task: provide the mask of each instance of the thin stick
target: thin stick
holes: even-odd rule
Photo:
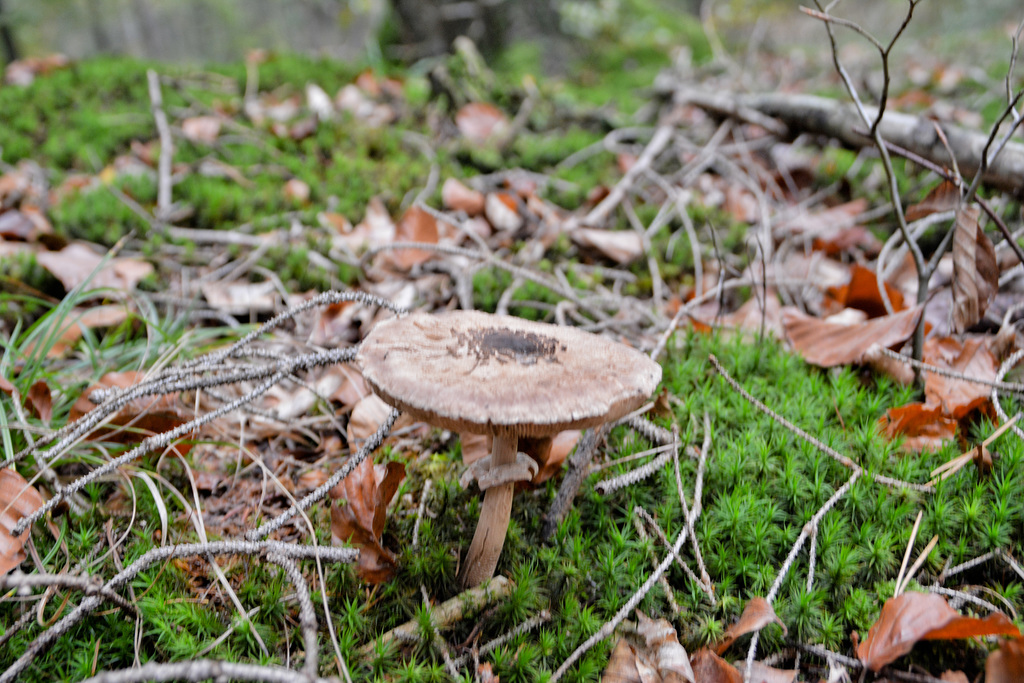
[[[160,143],[160,155],[158,161],[158,188],[156,218],[161,222],[169,216],[172,200],[172,179],[171,174],[174,149],[173,141],[166,114],[163,109],[162,97],[159,76],[154,70],[150,69],[147,73],[148,87],[152,113],[157,127]]]
[[[905,572],[907,566],[923,515],[923,509],[917,515],[905,552],[899,572],[897,577],[894,594],[894,598],[898,596],[901,592],[901,588]]]

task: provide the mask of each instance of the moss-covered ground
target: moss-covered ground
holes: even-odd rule
[[[855,369],[817,370],[768,340],[752,343],[680,332],[670,342],[662,363],[670,410],[658,419],[664,427],[678,426],[684,443],[701,444],[703,413],[709,414],[712,434],[697,534],[717,600],[714,605],[677,566],[666,575],[681,613],[673,616],[660,586],[639,604],[646,614],[669,618],[689,652],[718,640],[752,597],[766,595],[803,526],[850,476],[849,470],[755,410],[724,383],[706,359],[712,351],[748,390],[790,420],[873,472],[917,483],[954,454],[954,445],[932,454],[908,455],[879,436],[876,424],[887,408],[919,399],[914,390]],[[998,454],[989,475],[967,468],[929,493],[887,488],[863,476],[825,517],[817,535],[814,580],[809,586],[806,549],[788,572],[775,607],[790,633],[771,625],[762,634],[761,652],[780,651],[789,639],[851,654],[851,633],[865,634],[892,591],[914,520],[923,511],[916,547],[938,537],[918,576],[926,577],[995,549],[1024,546],[1024,443],[1005,436],[991,447]],[[542,541],[540,524],[560,481],[518,494],[498,572],[515,580],[511,596],[443,633],[450,644],[495,638],[546,608],[552,620],[501,645],[489,658],[502,681],[542,681],[629,599],[665,552],[634,531],[634,508],[642,506],[675,538],[683,518],[674,473],[668,466],[650,479],[605,496],[596,492],[590,478],[550,543]],[[239,169],[252,185],[190,172],[175,187],[175,198],[192,207],[192,227],[227,231],[248,223],[257,232],[289,225],[288,213],[297,211],[307,225],[327,206],[356,222],[372,197],[380,196],[393,214],[423,184],[431,163],[405,135],[428,132],[429,88],[425,77],[378,65],[378,72],[402,79],[406,110],[395,125],[375,130],[349,117],[320,125],[314,135],[298,141],[242,129],[217,144],[216,156]],[[298,608],[284,576],[270,565],[237,556],[223,568],[251,618],[251,628],[220,595],[207,568],[173,561],[142,572],[130,585],[141,620],[104,608],[58,639],[22,676],[25,681],[82,680],[97,671],[130,667],[134,661],[181,661],[200,657],[283,664],[296,658]],[[26,88],[0,87],[0,147],[4,164],[37,163],[55,187],[73,173],[99,174],[137,141],[154,139],[145,70],[156,67],[179,85],[164,88],[166,109],[196,112],[236,107],[247,77],[244,64],[191,69],[96,58],[51,73]],[[401,502],[387,524],[382,543],[398,553],[398,576],[374,588],[360,583],[351,567],[325,566],[330,617],[355,681],[447,681],[440,653],[428,644],[376,649],[366,658],[355,651],[389,629],[422,615],[421,584],[436,602],[457,595],[457,557],[464,555],[479,512],[479,496],[458,486],[461,450],[457,436],[435,430],[421,444],[429,455],[412,460],[396,500],[434,482],[417,549],[411,546],[415,517]],[[40,378],[54,388],[54,414],[46,424],[29,415],[30,429],[3,429],[5,457],[26,447],[32,431],[61,426],[82,389],[107,371],[151,367],[168,355],[181,361],[240,335],[238,330],[199,326],[142,303],[139,315],[100,336],[88,332],[72,353],[54,362],[41,357],[39,341],[68,310],[60,283],[27,258],[3,263],[0,310],[7,323],[2,370],[23,395]],[[610,125],[584,116],[565,124],[564,114],[615,100],[621,122],[641,106],[653,74],[668,63],[667,50],[655,40],[626,41],[591,61],[579,82],[539,82],[544,96],[531,125],[500,158],[450,144],[436,148],[441,177],[464,177],[516,166],[575,182],[578,190],[551,190],[551,199],[574,209],[590,189],[618,178],[613,157],[604,153],[562,172],[552,167],[572,153],[601,140]],[[88,509],[66,511],[32,532],[35,553],[24,570],[81,571],[105,578],[158,544],[161,511],[150,492],[114,477],[86,488]],[[126,235],[158,268],[142,289],[158,293],[169,275],[194,257],[187,242],[161,235],[113,192],[101,189],[57,200],[48,212],[58,237],[113,245]],[[288,97],[311,80],[333,94],[366,66],[279,55],[260,66],[260,89]],[[345,286],[360,278],[348,263],[332,271],[310,266],[305,254],[318,249],[323,236],[314,233],[264,254],[262,263],[294,291]],[[990,561],[967,572],[963,580],[1015,615],[1024,607],[1021,583],[1007,566]],[[40,604],[36,618],[0,648],[0,670],[9,666],[41,632],[81,598],[74,591],[56,589]],[[959,667],[973,679],[984,665],[984,643],[920,644],[908,660],[926,662],[930,672]],[[526,48],[511,52],[496,67],[495,101],[513,111],[535,56]],[[57,473],[71,479],[124,446],[81,444],[61,462]],[[614,642],[608,639],[583,656],[567,680],[598,681]],[[474,280],[476,305],[491,310],[506,281],[502,271],[481,270]],[[114,175],[110,184],[145,207],[156,203],[155,181]],[[605,453],[610,460],[653,446],[622,426],[611,433]],[[171,542],[197,540],[181,500],[167,496]],[[188,457],[162,462],[158,473],[171,486],[189,492]],[[0,602],[0,633],[23,615],[22,596],[10,590]],[[174,161],[195,170],[212,149],[181,140]],[[280,188],[291,177],[305,181],[313,191],[307,203],[290,202]],[[321,543],[331,544],[329,511],[322,503],[309,510]],[[683,248],[665,272],[676,283],[684,279],[692,258]],[[0,427],[21,420],[9,395],[0,393]],[[682,488],[692,497],[697,462],[682,457]],[[707,45],[687,27],[695,56],[707,55]],[[522,290],[522,297],[542,301],[552,296],[539,288]],[[732,660],[745,656],[745,637],[725,655]],[[157,455],[136,463],[139,471],[155,472]],[[175,263],[160,257],[169,246],[177,247]],[[547,257],[557,260],[566,246],[556,243]],[[322,651],[331,652],[325,628],[320,629]],[[400,457],[385,447],[376,461]],[[629,465],[616,465],[601,476],[624,472]],[[31,460],[18,469],[31,478]],[[838,152],[835,165],[852,163]],[[262,656],[256,633],[270,652]],[[326,663],[321,675],[339,673]]]

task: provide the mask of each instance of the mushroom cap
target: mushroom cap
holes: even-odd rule
[[[569,429],[589,428],[619,418],[640,406],[654,391],[662,375],[661,366],[631,347],[577,329],[473,311],[452,311],[436,314],[417,313],[379,323],[368,334],[355,357],[366,381],[383,400],[423,421],[451,430],[522,437],[544,437]]]

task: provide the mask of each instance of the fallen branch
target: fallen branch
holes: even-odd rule
[[[721,94],[687,89],[674,92],[676,102],[689,103],[716,114],[741,118],[744,111],[753,110],[777,119],[786,125],[791,135],[806,132],[830,136],[853,148],[870,147],[875,145],[853,105],[819,96],[769,93],[753,94]],[[989,136],[949,124],[937,123],[930,119],[891,111],[887,111],[879,126],[882,138],[940,166],[949,164],[949,153],[935,127],[940,126],[963,174],[973,176],[981,167],[981,155]],[[1024,196],[1024,143],[1010,142],[983,172],[982,180],[992,187]],[[877,117],[877,109],[865,107],[870,117]]]

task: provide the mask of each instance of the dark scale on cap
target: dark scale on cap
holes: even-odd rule
[[[553,337],[526,331],[503,328],[477,328],[462,332],[452,331],[458,343],[447,350],[455,357],[473,354],[476,358],[476,365],[485,364],[493,359],[502,364],[513,361],[523,365],[532,365],[542,360],[552,363],[558,363],[557,353],[566,351],[566,346]]]

